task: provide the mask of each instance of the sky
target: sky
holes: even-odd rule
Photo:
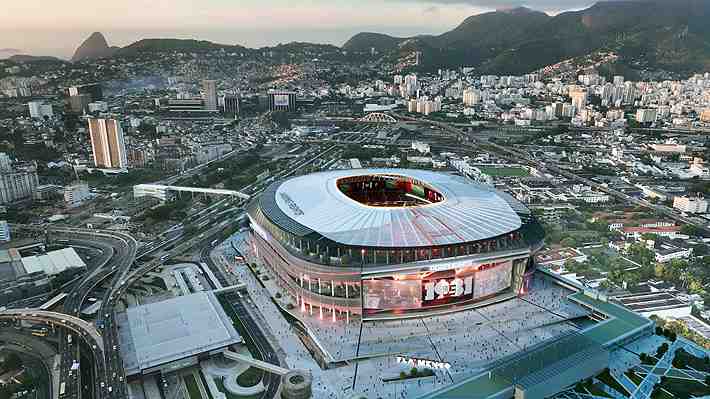
[[[305,41],[341,45],[356,33],[366,31],[405,36],[420,34],[438,34],[452,29],[468,16],[498,9],[523,5],[553,14],[590,5],[595,0],[308,0],[51,0],[7,0],[0,15],[0,55],[16,51],[24,54],[57,56],[63,58],[70,58],[77,46],[94,31],[103,32],[110,45],[123,46],[144,38],[193,38],[227,44],[238,44],[250,47],[259,47],[294,41]]]

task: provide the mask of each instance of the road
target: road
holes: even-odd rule
[[[275,365],[282,366],[271,343],[264,335],[259,325],[255,322],[246,306],[254,307],[249,303],[248,294],[244,296],[239,291],[231,291],[222,295],[236,315],[246,330],[258,353],[251,353],[255,358]],[[270,373],[264,372],[262,381],[267,390],[261,393],[260,398],[274,398],[278,391],[281,381],[280,376]]]

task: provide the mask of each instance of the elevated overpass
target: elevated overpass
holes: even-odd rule
[[[63,327],[73,331],[86,340],[92,347],[95,346],[97,350],[103,352],[104,346],[103,339],[93,324],[85,321],[77,317],[61,313],[46,311],[35,309],[12,309],[0,312],[0,320],[22,320],[34,322],[48,323],[59,327]]]
[[[144,197],[152,197],[164,201],[169,200],[169,192],[185,192],[205,194],[216,195],[223,195],[240,198],[240,199],[249,200],[251,196],[235,190],[193,187],[152,184],[140,184],[133,187],[134,196],[135,198]]]
[[[242,362],[259,369],[281,376],[286,374],[291,370],[263,361],[259,360],[249,356],[245,356],[230,350],[224,350],[223,355],[227,358],[238,362]]]

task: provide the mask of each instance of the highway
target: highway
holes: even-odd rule
[[[79,399],[86,393],[95,398],[123,399],[127,397],[126,381],[120,354],[117,326],[114,322],[114,310],[117,302],[131,285],[172,257],[182,254],[220,237],[226,229],[232,229],[241,219],[240,215],[230,216],[236,211],[243,212],[241,208],[233,206],[233,199],[226,198],[215,203],[171,229],[169,233],[139,249],[134,238],[124,232],[40,225],[11,225],[13,231],[23,230],[56,236],[56,241],[65,244],[95,248],[101,251],[101,258],[96,260],[96,266],[64,288],[67,295],[63,307],[64,313],[41,311],[34,309],[13,309],[0,313],[0,319],[40,322],[59,327],[60,381],[66,384],[66,392],[60,399]],[[273,179],[287,178],[339,148],[334,145],[307,159],[294,161],[284,170],[267,180],[253,183],[241,189],[258,195]],[[81,311],[90,295],[108,281],[110,288],[104,292],[95,325],[79,318]],[[273,351],[256,324],[239,302],[235,301],[233,305],[242,316],[262,348],[265,360],[278,364]],[[77,370],[77,364],[81,362],[82,356],[90,359],[93,367],[87,368],[82,362],[82,368],[93,382],[93,387],[83,393],[81,370]],[[281,379],[267,375],[263,381],[269,385],[267,397],[274,397]],[[160,183],[171,183],[181,178],[200,172],[207,164],[203,165],[168,179]],[[144,263],[137,263],[136,259],[157,251],[162,251],[159,257]],[[187,226],[193,226],[197,229],[191,237],[184,237]],[[179,240],[183,240],[168,251],[161,249]],[[39,296],[30,303],[46,300],[47,296]],[[239,153],[234,152],[224,156],[220,160]]]
[[[102,248],[102,258],[98,261],[97,266],[82,277],[68,294],[63,305],[65,314],[55,313],[78,321],[84,303],[91,293],[108,278],[117,272],[123,272],[132,266],[138,243],[129,235],[121,232],[38,225],[14,225],[13,229],[35,231],[71,238],[56,241],[70,245],[78,243],[95,246]],[[89,334],[97,334],[101,341],[87,342],[87,346],[91,350],[92,366],[91,373],[94,383],[93,398],[106,398],[112,389],[106,383],[109,371],[108,362],[113,359],[106,349],[113,349],[115,335],[109,334],[100,335],[95,325],[83,321],[78,325],[85,328]],[[78,370],[73,370],[73,366],[80,361],[81,346],[75,337],[85,338],[85,334],[70,328],[74,334],[70,343],[66,333],[59,332],[61,362],[60,367],[60,382],[66,382],[66,390],[63,398],[82,398],[81,380]],[[111,313],[105,310],[111,304],[104,301],[98,317],[100,327],[104,322],[103,318],[110,318]],[[31,320],[26,314],[21,317]]]

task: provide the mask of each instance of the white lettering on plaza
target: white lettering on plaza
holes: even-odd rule
[[[447,370],[451,368],[450,363],[446,362],[433,361],[431,360],[413,358],[401,356],[397,356],[397,362],[401,364],[407,364],[412,367],[424,368],[435,369],[443,369]]]
[[[450,281],[445,279],[442,279],[437,282],[433,281],[427,282],[424,287],[426,292],[424,300],[428,301],[450,297],[459,297],[465,295],[471,294],[473,289],[473,276],[469,276],[464,279],[456,278]]]

